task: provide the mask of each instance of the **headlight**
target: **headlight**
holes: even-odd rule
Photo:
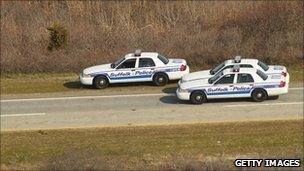
[[[178,92],[183,93],[187,93],[189,91],[186,89],[178,88]]]
[[[83,71],[81,74],[81,75],[84,79],[85,78],[91,77],[91,75],[87,74],[86,75]]]

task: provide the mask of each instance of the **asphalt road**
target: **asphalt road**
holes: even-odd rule
[[[9,130],[30,129],[44,129],[82,127],[109,126],[138,125],[178,124],[183,123],[217,122],[238,121],[261,120],[294,119],[303,119],[303,87],[295,87],[290,89],[288,94],[280,96],[279,100],[268,100],[261,103],[251,102],[250,99],[236,99],[216,100],[210,101],[202,105],[194,105],[178,101],[174,94],[161,93],[151,94],[134,94],[94,96],[62,97],[37,98],[29,99],[1,99],[1,131]]]

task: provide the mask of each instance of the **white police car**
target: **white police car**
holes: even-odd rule
[[[166,84],[170,80],[176,80],[180,79],[183,75],[189,73],[189,67],[184,59],[168,59],[164,56],[158,53],[152,52],[141,52],[140,50],[136,50],[135,53],[128,54],[123,57],[112,63],[95,66],[84,69],[80,75],[80,80],[82,84],[87,85],[93,85],[97,88],[106,88],[109,84],[114,83],[141,82],[150,81],[154,81],[155,85],[162,86]]]
[[[259,102],[263,101],[269,97],[276,99],[278,95],[287,93],[289,86],[285,76],[281,74],[277,74],[267,75],[262,71],[254,68],[241,68],[238,66],[234,66],[234,68],[226,69],[209,78],[198,79],[186,82],[180,83],[178,88],[176,92],[178,98],[182,100],[191,100],[192,103],[196,104],[200,104],[204,102],[208,99],[223,98],[234,98],[251,97],[255,101]]]
[[[287,77],[287,82],[289,82],[289,75],[285,66],[275,65],[268,65],[259,60],[255,59],[241,59],[241,56],[236,56],[235,59],[231,60],[227,60],[210,70],[207,70],[195,72],[185,75],[181,78],[181,82],[183,82],[204,78],[209,78],[224,70],[229,68],[233,68],[233,66],[237,65],[241,68],[254,68],[258,69],[262,71],[267,75],[272,74],[277,74],[279,73],[286,77]]]

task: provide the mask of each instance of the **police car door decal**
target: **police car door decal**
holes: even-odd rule
[[[154,63],[153,59],[146,57],[141,57],[143,58],[139,58],[138,67],[138,68],[135,72],[135,76],[142,78],[143,81],[152,80],[152,75],[154,74],[155,70],[155,63]]]
[[[235,85],[234,86],[233,91],[240,95],[243,94],[250,94],[251,91],[253,87],[254,83],[253,77],[249,74],[245,73],[240,73],[238,74],[237,75],[237,81]]]
[[[118,82],[123,82],[127,80],[132,79],[134,76],[135,70],[136,58],[131,58],[133,59],[128,59],[121,63],[115,70],[108,73],[110,80]]]
[[[234,78],[235,74],[229,74],[222,77],[212,86],[208,88],[207,89],[207,95],[212,96],[221,96],[221,97],[229,95],[233,90],[233,86]]]

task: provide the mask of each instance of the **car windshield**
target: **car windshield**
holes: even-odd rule
[[[258,61],[258,65],[265,71],[267,71],[269,68],[269,66],[261,61]]]
[[[225,63],[224,62],[214,68],[210,70],[210,74],[213,75],[215,74],[224,67]]]
[[[208,79],[208,83],[211,84],[213,83],[223,75],[223,72],[222,71],[212,77]]]
[[[123,57],[115,61],[111,64],[111,68],[114,68],[120,64],[121,62],[125,60],[125,58]]]
[[[158,54],[158,59],[159,59],[165,64],[167,64],[169,61],[166,57],[160,54]]]
[[[265,81],[268,77],[265,73],[260,70],[257,70],[256,74],[257,72],[257,76],[258,75]]]

